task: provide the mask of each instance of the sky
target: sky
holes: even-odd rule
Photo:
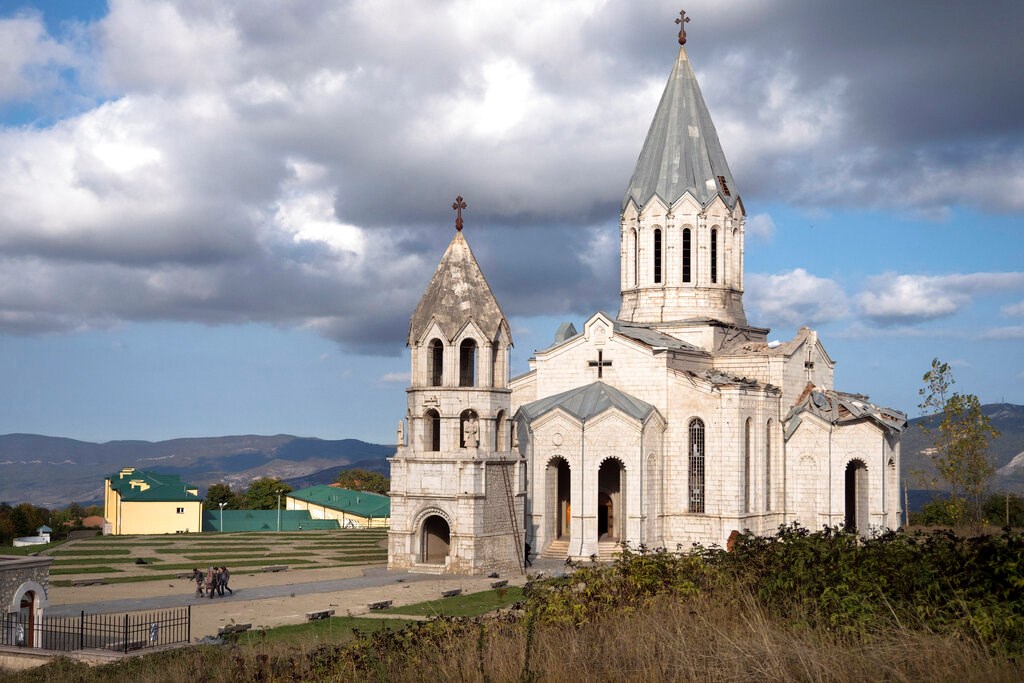
[[[560,321],[582,324],[594,311],[618,311],[618,208],[677,52],[677,4],[637,0],[522,2],[95,0],[0,2],[0,433],[36,433],[95,441],[279,433],[391,443],[406,405],[408,320],[453,233],[452,201],[465,196],[465,234],[512,327],[514,375],[524,371],[533,350],[549,346]],[[935,356],[952,365],[959,389],[991,402],[1024,403],[1024,41],[1024,2],[1007,2],[689,0],[688,51],[748,215],[744,299],[748,320],[786,341],[804,324],[815,328],[836,362],[836,386],[917,416],[921,377]]]

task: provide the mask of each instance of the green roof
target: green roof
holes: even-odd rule
[[[187,490],[198,488],[182,482],[178,475],[158,473],[136,469],[130,472],[119,471],[107,477],[113,490],[118,491],[123,501],[168,501],[183,502],[202,501],[201,497]],[[145,491],[130,485],[132,481],[141,481],[150,486]]]
[[[319,485],[287,493],[288,497],[366,518],[390,518],[390,499],[386,496],[370,492],[352,490],[324,485]]]
[[[208,510],[203,512],[203,531],[247,532],[278,531],[278,510],[272,510]],[[333,519],[313,519],[307,510],[282,510],[280,512],[280,531],[316,530],[336,530],[340,528],[338,521]],[[221,519],[223,519],[223,529],[221,529]]]

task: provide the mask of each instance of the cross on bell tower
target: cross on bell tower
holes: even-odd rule
[[[598,379],[603,378],[603,367],[612,367],[612,361],[603,359],[603,350],[598,350],[598,357],[596,361],[588,361],[588,367],[596,367],[598,372]]]
[[[467,208],[467,205],[462,196],[460,194],[452,205],[452,209],[457,211],[457,216],[455,226],[457,230],[461,232],[463,228],[462,210]]]

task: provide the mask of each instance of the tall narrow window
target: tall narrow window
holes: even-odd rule
[[[695,418],[689,422],[689,468],[688,477],[689,513],[705,513],[705,444],[704,423],[699,418]]]
[[[631,229],[632,252],[633,272],[633,285],[637,286],[639,281],[638,268],[639,264],[638,243],[638,237],[636,229]]]
[[[685,284],[691,282],[691,230],[687,228],[683,230],[682,239],[682,279]]]
[[[441,340],[435,338],[429,344],[429,373],[428,382],[429,386],[441,386],[443,381],[443,364],[444,348]]]
[[[710,256],[710,279],[712,283],[717,283],[718,239],[718,230],[713,228],[711,231]]]
[[[460,387],[471,387],[476,385],[476,365],[477,345],[474,339],[465,339],[460,346]]]
[[[654,261],[653,265],[654,273],[654,281],[656,284],[662,282],[662,231],[659,229],[655,229],[653,246],[654,252]]]
[[[426,432],[425,444],[427,445],[427,450],[436,452],[441,450],[441,426],[439,413],[435,410],[431,409],[424,415],[424,425]]]
[[[749,418],[745,421],[744,434],[744,461],[743,484],[743,512],[750,512],[750,502],[751,488],[750,484],[751,466],[751,419]]]
[[[495,419],[494,440],[494,451],[499,452],[503,452],[507,451],[508,440],[506,436],[506,415],[504,411],[499,411]]]
[[[771,468],[772,470],[771,459],[772,455],[771,450],[772,426],[772,421],[768,420],[765,433],[765,511],[771,511]]]

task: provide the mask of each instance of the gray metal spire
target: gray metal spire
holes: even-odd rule
[[[680,47],[678,56],[648,133],[622,204],[624,210],[631,199],[641,208],[655,195],[671,206],[688,190],[703,205],[718,193],[730,208],[734,207],[739,196],[715,130],[684,48]]]

